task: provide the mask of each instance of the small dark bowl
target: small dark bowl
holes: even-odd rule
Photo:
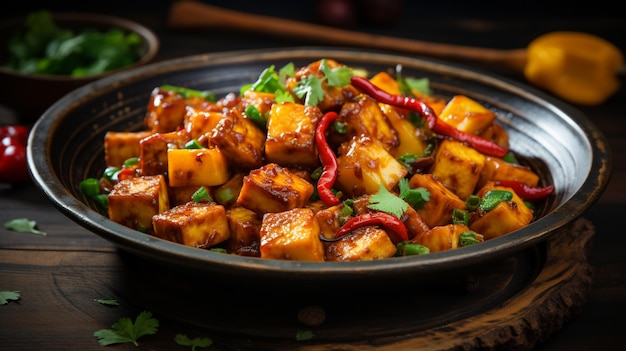
[[[359,290],[369,286],[404,286],[410,282],[423,282],[438,277],[449,279],[456,274],[477,273],[483,267],[527,251],[532,251],[534,265],[541,266],[541,244],[557,233],[564,231],[598,199],[608,182],[612,168],[612,159],[609,146],[602,133],[578,110],[526,85],[499,77],[436,61],[383,53],[324,48],[296,48],[270,50],[230,52],[195,56],[157,63],[102,79],[72,92],[50,107],[33,127],[28,143],[28,164],[35,182],[64,214],[79,224],[141,258],[168,266],[174,271],[193,272],[224,284],[267,287],[279,287],[284,291],[299,287]],[[373,72],[393,69],[400,64],[406,77],[428,77],[436,94],[447,97],[464,94],[493,109],[510,136],[512,149],[521,160],[532,167],[546,183],[555,185],[556,192],[537,209],[539,219],[524,228],[486,242],[454,250],[424,255],[363,262],[304,262],[264,259],[222,254],[169,242],[114,223],[80,192],[80,180],[101,174],[104,167],[103,137],[107,131],[141,131],[148,101],[152,88],[165,84],[179,85],[202,90],[211,90],[219,96],[238,91],[241,85],[254,81],[262,70],[272,64],[279,68],[292,61],[298,67],[322,58],[331,58],[353,67],[361,67]],[[520,260],[515,269],[534,270],[525,260]]]
[[[153,61],[159,49],[160,43],[156,34],[146,27],[138,23],[126,19],[99,14],[81,13],[52,13],[55,23],[61,28],[72,29],[76,33],[88,28],[104,31],[115,28],[120,28],[126,32],[136,32],[143,40],[142,57],[132,65],[119,69],[85,77],[75,78],[67,76],[37,75],[23,74],[0,66],[0,104],[15,112],[20,121],[25,123],[33,122],[49,107],[60,98],[71,91],[86,84],[123,70],[139,67]],[[9,39],[25,22],[25,18],[16,18],[0,23],[0,64],[4,64],[8,57],[7,44]]]

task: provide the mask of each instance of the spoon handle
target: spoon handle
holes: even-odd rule
[[[394,51],[453,60],[464,60],[493,65],[514,70],[522,73],[526,62],[526,49],[519,49],[503,50],[429,42],[402,38],[370,34],[274,17],[247,13],[226,9],[191,0],[173,1],[168,17],[168,27],[176,29],[220,28],[266,34],[286,38],[293,38],[337,45],[342,45]]]

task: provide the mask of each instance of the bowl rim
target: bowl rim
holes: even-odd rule
[[[142,257],[192,268],[208,264],[215,264],[211,269],[226,272],[235,267],[241,270],[240,274],[254,276],[261,269],[268,278],[283,279],[337,280],[366,279],[372,274],[388,274],[391,278],[400,272],[418,274],[435,274],[460,268],[469,263],[476,264],[503,257],[536,246],[558,232],[567,229],[563,222],[570,224],[596,202],[607,185],[612,171],[612,153],[604,134],[578,109],[542,91],[518,81],[456,63],[380,51],[331,47],[304,47],[239,50],[189,56],[154,63],[116,74],[86,85],[67,95],[49,108],[35,124],[29,137],[28,158],[29,169],[35,182],[59,210],[79,224],[121,247]],[[144,77],[197,66],[244,62],[250,55],[264,58],[284,58],[286,54],[298,57],[340,57],[367,53],[371,59],[383,61],[395,60],[418,63],[423,68],[477,80],[520,96],[553,111],[563,114],[574,120],[585,132],[592,147],[593,158],[589,173],[580,187],[568,201],[568,206],[561,206],[524,229],[469,247],[429,254],[426,260],[419,256],[385,259],[384,263],[369,261],[347,262],[312,262],[273,260],[233,255],[225,255],[178,244],[147,235],[111,221],[90,208],[67,192],[56,177],[49,159],[41,148],[48,143],[48,133],[57,123],[55,115],[62,114],[68,105],[95,91],[117,84],[131,83]],[[164,250],[168,253],[167,257],[162,256]]]
[[[20,78],[51,82],[80,81],[89,82],[100,79],[106,76],[147,64],[155,59],[160,49],[160,39],[152,29],[138,22],[122,17],[104,14],[87,12],[49,12],[55,21],[71,22],[114,27],[118,27],[129,32],[135,32],[141,36],[145,43],[146,51],[138,60],[127,66],[97,74],[81,77],[74,77],[61,75],[24,74],[0,65],[0,74]],[[27,15],[19,17],[11,18],[0,22],[0,30],[8,29],[22,25],[27,17]]]

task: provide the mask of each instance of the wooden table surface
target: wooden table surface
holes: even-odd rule
[[[21,291],[21,299],[0,306],[0,350],[95,350],[102,349],[93,335],[96,330],[108,328],[121,317],[133,317],[144,308],[142,294],[148,299],[159,288],[142,282],[140,275],[129,279],[128,271],[137,271],[138,264],[107,241],[77,225],[58,211],[32,183],[22,186],[0,185],[0,224],[15,218],[27,217],[37,222],[38,228],[46,232],[47,236],[19,233],[0,227],[0,291]],[[602,197],[583,216],[596,227],[588,259],[593,271],[593,284],[581,311],[545,340],[532,346],[537,350],[622,350],[626,341],[624,317],[626,313],[626,243],[621,225],[626,208],[626,88],[622,87],[614,96],[602,105],[590,107],[578,106],[605,134],[613,151],[614,163],[612,179]],[[604,37],[626,52],[626,21],[609,8],[597,6],[580,11],[565,9],[559,16],[537,13],[526,7],[504,14],[495,3],[487,2],[482,9],[465,4],[447,9],[442,5],[404,2],[405,10],[395,25],[383,27],[365,25],[355,28],[367,32],[408,37],[424,40],[500,48],[523,48],[537,35],[556,30],[585,31]],[[240,49],[299,46],[319,43],[275,38],[246,33],[211,30],[184,32],[168,28],[165,21],[169,4],[165,1],[156,1],[152,7],[144,9],[139,5],[115,1],[96,10],[83,3],[47,5],[50,10],[73,10],[110,13],[136,20],[150,26],[161,38],[161,48],[158,61],[200,53]],[[208,331],[181,320],[161,316],[159,333],[155,336],[142,338],[138,348],[128,343],[108,347],[117,350],[190,350],[171,341],[179,333],[191,336],[214,336]],[[286,3],[278,1],[281,5],[261,10],[244,1],[241,8],[304,20],[313,20],[310,11],[292,11]],[[134,296],[115,308],[102,305],[93,300],[106,297]],[[25,13],[39,8],[32,4],[20,4],[15,11]],[[204,307],[211,314],[211,305],[220,303],[207,297]],[[520,76],[507,72],[496,72],[521,80]],[[186,296],[171,296],[167,304]],[[243,297],[242,304],[248,303],[255,297]],[[311,2],[301,2],[304,8],[311,7]],[[220,5],[235,6],[225,1],[216,3]],[[487,70],[491,68],[477,65],[477,69]],[[5,17],[20,14],[16,12],[2,15]]]

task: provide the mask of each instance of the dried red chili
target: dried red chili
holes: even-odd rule
[[[18,184],[25,183],[30,180],[30,177],[27,166],[26,145],[29,131],[27,127],[19,125],[12,125],[8,126],[0,126],[0,183]]]
[[[330,206],[338,204],[340,201],[332,191],[331,189],[337,177],[338,169],[338,162],[334,152],[327,142],[325,134],[331,123],[335,121],[337,117],[337,113],[332,111],[324,114],[320,121],[316,127],[315,136],[316,143],[321,163],[322,163],[323,169],[322,173],[317,183],[317,189],[319,197],[326,205]]]
[[[534,187],[522,182],[513,180],[495,180],[495,185],[501,186],[508,187],[514,190],[516,194],[524,200],[532,201],[536,201],[540,200],[544,198],[553,192],[555,186],[551,185],[544,187]]]
[[[341,228],[335,233],[335,239],[338,239],[359,228],[367,226],[382,226],[390,236],[391,240],[396,244],[400,242],[408,240],[408,232],[403,222],[396,216],[383,212],[370,212],[372,213],[367,213],[351,218],[343,224]]]
[[[371,83],[368,79],[354,75],[351,79],[351,84],[359,90],[386,104],[410,110],[418,113],[425,118],[430,129],[435,133],[455,139],[469,144],[477,150],[490,156],[503,157],[508,153],[508,150],[495,143],[474,134],[464,132],[453,127],[438,118],[435,112],[425,103],[418,99],[397,95],[390,94]]]

